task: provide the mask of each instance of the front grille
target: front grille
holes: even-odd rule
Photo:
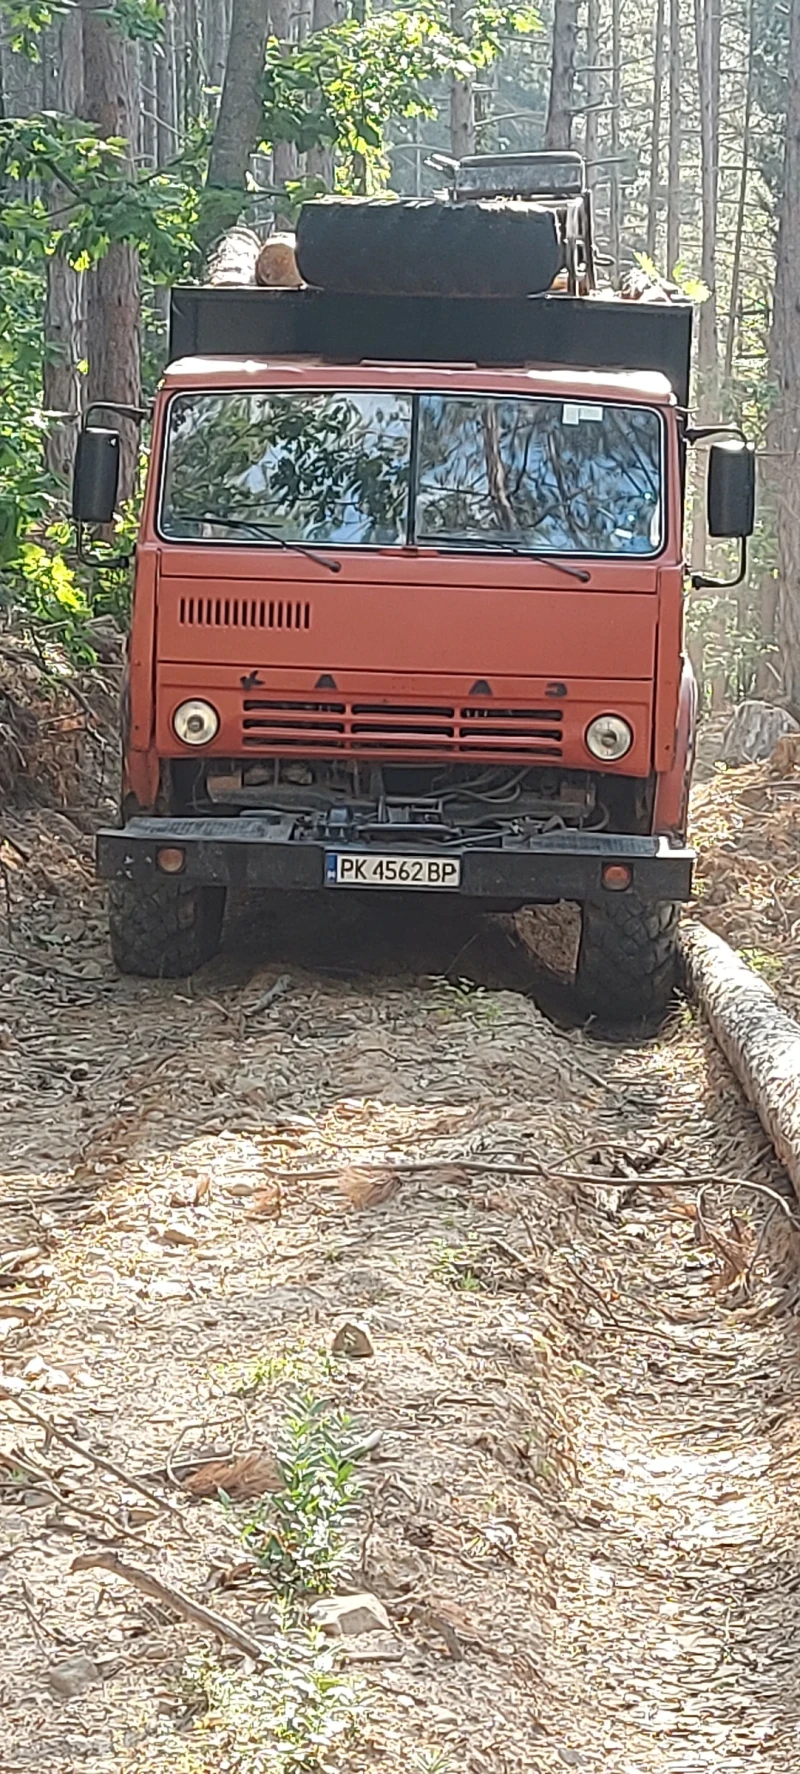
[[[406,703],[383,703],[274,698],[246,698],[243,704],[243,746],[268,751],[343,751],[361,755],[373,752],[391,752],[403,755],[490,755],[561,758],[563,743],[563,710],[555,708],[508,708]]]
[[[190,596],[179,599],[179,623],[183,626],[308,631],[311,626],[311,606],[309,602],[276,599],[199,596]]]

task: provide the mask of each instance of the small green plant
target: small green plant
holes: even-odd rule
[[[261,1501],[243,1528],[243,1541],[264,1571],[268,1572],[278,1591],[287,1596],[327,1593],[347,1562],[346,1533],[352,1521],[359,1492],[355,1461],[347,1448],[353,1437],[351,1421],[342,1413],[333,1411],[324,1403],[304,1394],[294,1403],[285,1426],[284,1445],[277,1456],[282,1488]]]
[[[784,965],[781,957],[754,947],[741,948],[739,952],[743,961],[754,971],[761,975],[768,983],[772,983],[779,979]]]
[[[432,1269],[434,1278],[459,1291],[468,1292],[477,1292],[483,1289],[483,1281],[480,1269],[480,1254],[477,1248],[468,1244],[457,1247],[452,1247],[439,1240],[435,1246],[436,1254]]]
[[[232,1389],[237,1396],[251,1396],[263,1389],[274,1388],[286,1383],[305,1388],[319,1385],[335,1376],[336,1368],[332,1356],[325,1350],[296,1347],[259,1355],[236,1370],[236,1378]]]
[[[211,1653],[205,1652],[189,1660],[183,1669],[188,1698],[203,1705],[203,1714],[194,1728],[202,1734],[217,1766],[232,1774],[309,1774],[313,1770],[331,1766],[329,1755],[356,1737],[362,1697],[355,1683],[339,1671],[335,1647],[318,1632],[292,1626],[287,1610],[281,1610],[278,1630],[264,1645],[269,1660],[252,1675],[221,1668]]]
[[[463,1016],[468,1016],[476,1023],[489,1027],[496,1023],[500,1014],[500,1007],[492,994],[465,979],[453,980],[444,979],[436,982],[438,987],[438,1000],[434,1011],[441,1021],[451,1021]]]

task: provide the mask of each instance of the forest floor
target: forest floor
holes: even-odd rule
[[[500,924],[397,917],[376,905],[356,928],[344,908],[334,918],[296,920],[269,938],[256,907],[236,909],[221,958],[189,986],[117,979],[106,957],[102,896],[90,877],[94,813],[37,810],[4,815],[0,853],[0,1774],[782,1774],[800,1763],[800,1528],[795,1505],[800,1468],[796,1205],[706,1028],[686,1008],[657,1041],[613,1045],[570,1026],[568,993],[548,988]],[[698,789],[704,879],[719,927],[770,955],[779,910],[743,880],[742,852],[775,873],[789,850],[759,856],[752,788],[772,796],[767,773],[742,770]],[[311,1593],[369,1591],[383,1607],[379,1630],[325,1641],[305,1630]],[[264,1648],[259,1663],[176,1612],[188,1597],[242,1628]],[[800,774],[777,827],[800,871]]]

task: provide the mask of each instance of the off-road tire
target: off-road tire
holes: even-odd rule
[[[109,931],[113,960],[119,972],[149,978],[177,978],[190,976],[215,955],[220,945],[226,898],[225,887],[191,885],[175,880],[155,882],[149,885],[120,881],[111,882],[109,897]]]
[[[535,204],[498,201],[455,204],[431,198],[372,201],[331,197],[305,203],[300,211],[296,235],[296,256],[300,274],[309,285],[355,295],[523,298],[549,289],[565,258],[552,212]]]
[[[672,902],[646,902],[631,892],[617,895],[609,894],[602,903],[588,903],[584,906],[575,984],[583,1007],[601,1023],[653,1023],[663,1019],[669,1008],[678,979],[678,954],[677,941],[680,906]]]

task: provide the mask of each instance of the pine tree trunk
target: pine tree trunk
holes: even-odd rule
[[[296,148],[293,143],[280,141],[273,144],[273,172],[275,186],[284,187],[298,177],[298,160]],[[278,39],[279,43],[288,45],[292,38],[292,9],[291,0],[269,0],[270,32]]]
[[[465,80],[451,78],[449,110],[450,124],[450,149],[453,157],[459,160],[474,154],[476,141],[475,128],[474,81],[471,77]],[[469,0],[451,0],[451,21],[454,32],[468,43],[470,35],[470,11]]]
[[[140,404],[140,324],[141,310],[138,254],[132,246],[119,243],[113,245],[88,277],[88,342],[89,370],[87,394],[89,401],[109,400],[134,405]],[[80,0],[83,28],[85,115],[104,136],[122,138],[129,144],[127,162],[132,175],[134,168],[132,144],[136,142],[138,103],[135,87],[133,49],[104,18],[105,0]],[[139,435],[132,423],[121,422],[122,443],[120,485],[120,499],[129,498],[134,491]]]
[[[3,103],[2,115],[7,118],[22,118],[31,116],[42,109],[44,100],[44,71],[42,62],[33,62],[23,55],[12,51],[3,31],[0,35],[0,68]],[[2,8],[0,8],[0,22],[2,19]]]
[[[203,10],[202,19],[205,75],[208,85],[220,93],[224,79],[230,28],[230,0],[203,0]]]
[[[319,146],[311,148],[306,155],[306,172],[308,177],[320,179],[328,190],[332,190],[334,182],[334,150],[330,147]],[[343,17],[343,10],[339,0],[313,0],[312,28],[315,33],[332,27]]]
[[[680,0],[669,0],[669,124],[666,269],[668,277],[672,276],[680,260],[681,242],[681,169],[682,147],[682,40]]]
[[[78,367],[85,354],[85,293],[82,278],[58,251],[47,259],[47,286],[44,320],[43,403],[47,413],[79,415],[83,402],[84,380]],[[80,12],[73,11],[51,27],[52,41],[44,60],[44,98],[47,109],[73,117],[83,115],[83,67],[82,22]],[[51,421],[45,444],[45,460],[49,471],[67,478],[71,470],[77,432],[75,419],[63,422]],[[62,216],[71,199],[62,183],[55,181],[47,191],[48,208],[53,216]]]
[[[654,31],[653,117],[652,124],[646,239],[646,252],[651,261],[655,262],[657,257],[658,221],[660,202],[661,130],[664,71],[665,25],[665,0],[657,0]]]
[[[138,47],[138,85],[141,100],[139,130],[139,159],[145,167],[152,170],[157,166],[157,107],[155,85],[155,56],[151,45],[142,42]]]
[[[551,76],[544,142],[545,149],[550,151],[569,150],[572,142],[572,131],[575,108],[575,69],[578,23],[578,0],[554,0]]]
[[[587,104],[585,124],[585,153],[588,185],[593,191],[598,181],[599,137],[599,117],[601,101],[601,84],[599,68],[600,40],[600,0],[587,0],[586,29],[586,98]]]
[[[612,42],[609,192],[609,225],[610,247],[614,270],[618,279],[621,269],[621,216],[620,165],[621,75],[622,47],[621,42],[621,0],[612,0]]]
[[[716,272],[718,217],[720,73],[721,41],[721,0],[694,0],[700,116],[701,172],[701,277],[709,292],[699,311],[697,358],[697,414],[702,423],[714,422],[719,413],[719,348],[717,318]],[[708,451],[700,449],[695,452],[695,489],[691,557],[693,569],[703,570],[707,548],[707,532],[704,487]],[[723,684],[717,691],[717,703],[725,696]]]
[[[776,615],[776,634],[785,689],[792,708],[800,708],[800,499],[797,492],[800,481],[800,252],[800,0],[791,0],[785,150],[777,250],[777,263],[771,347],[772,376],[777,388],[772,441],[779,452],[777,482],[778,589]]]
[[[175,30],[174,0],[164,0],[164,13],[162,53],[155,58],[157,113],[157,162],[161,168],[175,158],[179,150]]]
[[[268,30],[267,0],[232,0],[231,25],[224,79],[210,153],[207,180],[201,197],[201,211],[196,233],[198,248],[205,256],[217,240],[236,224],[245,203],[245,183],[251,156],[262,134],[263,118],[261,87]]]
[[[716,264],[718,221],[720,80],[721,36],[721,0],[694,0],[700,107],[702,218],[701,277],[709,291],[709,298],[701,304],[698,329],[698,375],[701,407],[708,418],[716,417],[719,398],[718,378],[719,374],[717,325]]]
[[[748,51],[744,119],[742,138],[742,155],[727,322],[724,370],[725,385],[729,385],[732,377],[740,305],[742,264],[750,161],[750,132],[755,91],[756,44],[754,0],[748,0]]]
[[[230,38],[218,116],[210,153],[208,183],[210,187],[242,196],[250,157],[262,131],[261,83],[268,26],[266,0],[233,0]]]

